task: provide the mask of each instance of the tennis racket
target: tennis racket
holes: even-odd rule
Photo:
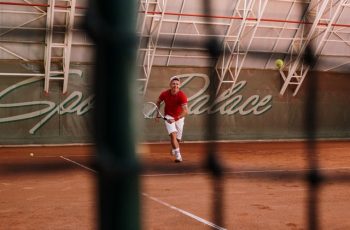
[[[161,118],[165,120],[167,120],[164,116],[160,111],[158,107],[155,103],[151,102],[145,102],[143,106],[143,112],[144,118],[152,119],[155,118]]]

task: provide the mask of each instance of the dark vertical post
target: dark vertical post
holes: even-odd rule
[[[317,118],[317,109],[318,81],[317,74],[314,72],[309,73],[309,80],[307,83],[307,95],[305,105],[305,119],[304,123],[307,136],[307,156],[309,168],[311,169],[309,173],[307,178],[309,186],[308,193],[308,220],[309,218],[308,227],[309,230],[317,230],[319,226],[318,223],[318,201],[319,187],[321,180],[319,173],[318,166],[317,150],[316,146]],[[304,60],[309,66],[311,71],[312,71],[315,65],[316,59],[313,51],[309,45],[304,54]]]
[[[136,0],[91,0],[86,19],[87,27],[96,44],[95,93],[96,93],[95,120],[94,118],[97,157],[98,181],[99,221],[99,229],[105,230],[110,229],[140,229],[138,161],[135,154],[133,108],[133,95],[137,91],[133,89],[136,51]]]
[[[215,223],[221,227],[224,223],[223,203],[224,191],[224,180],[222,170],[223,170],[217,154],[217,117],[216,113],[212,113],[210,108],[214,103],[216,95],[216,90],[218,86],[218,78],[215,70],[211,70],[209,77],[210,77],[209,93],[210,97],[209,102],[209,108],[208,113],[206,119],[206,140],[208,141],[207,148],[207,153],[206,166],[208,170],[212,175],[213,189],[212,188],[213,194],[213,206],[212,210]],[[222,55],[220,45],[218,42],[216,37],[207,41],[206,47],[211,57],[216,60]],[[211,8],[211,0],[204,0],[203,4],[204,8],[204,15],[212,15]],[[208,24],[207,28],[208,34],[215,34],[214,28],[210,23],[212,18],[206,17]]]

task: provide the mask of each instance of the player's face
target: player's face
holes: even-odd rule
[[[179,90],[180,86],[180,82],[177,80],[173,80],[172,82],[171,80],[170,86],[172,93],[177,93]]]

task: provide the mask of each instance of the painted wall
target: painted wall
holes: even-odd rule
[[[300,139],[305,137],[304,130],[304,118],[306,85],[303,85],[297,96],[293,97],[291,91],[287,91],[285,95],[280,96],[279,91],[283,83],[277,71],[249,70],[243,70],[235,87],[230,93],[225,85],[217,95],[213,106],[208,105],[209,68],[153,67],[152,74],[145,97],[139,97],[140,108],[143,101],[155,101],[161,91],[167,88],[170,77],[176,75],[182,78],[182,90],[188,95],[190,115],[186,119],[184,137],[184,141],[201,140],[205,137],[206,128],[205,119],[208,111],[217,114],[218,122],[219,139],[228,140]],[[1,77],[0,86],[0,144],[45,144],[68,143],[87,143],[92,141],[92,132],[91,118],[93,114],[94,100],[92,80],[92,66],[72,65],[68,91],[64,96],[61,91],[61,84],[53,81],[50,86],[50,92],[47,96],[43,91],[44,80],[39,77]],[[341,74],[321,73],[319,77],[319,98],[317,102],[317,138],[350,138],[350,77]],[[138,120],[138,134],[141,141],[164,141],[168,139],[164,126],[161,121],[145,120],[139,110],[135,116]],[[33,64],[1,63],[0,67],[6,69],[27,72],[39,71],[39,67]],[[313,82],[308,78],[305,83]]]
[[[278,95],[283,83],[278,71],[250,70],[243,70],[232,92],[225,91],[225,85],[216,97],[214,106],[209,106],[206,102],[208,98],[209,70],[204,68],[172,68],[154,67],[146,96],[145,101],[151,100],[155,101],[160,91],[168,87],[168,80],[171,76],[179,75],[184,83],[182,89],[189,96],[189,104],[190,114],[186,119],[184,135],[184,140],[200,140],[205,137],[206,126],[205,119],[205,114],[209,111],[217,114],[218,122],[218,140],[255,140],[278,139],[296,139],[305,138],[304,126],[305,127],[304,119],[306,91],[306,84],[313,82],[310,78],[306,79],[297,96],[292,97],[292,89],[287,90],[284,96]],[[320,73],[318,77],[319,81],[317,108],[317,138],[350,138],[350,133],[350,88],[350,78],[346,75],[326,73]],[[152,121],[146,121],[143,132],[147,134],[143,139],[148,140],[168,140],[163,124],[158,124]]]
[[[62,94],[62,81],[50,81],[50,87],[49,94],[45,94],[43,89],[44,85],[43,77],[1,77],[0,84],[0,144],[45,144],[68,143],[82,143],[91,142],[91,120],[94,99],[92,90],[91,75],[91,66],[73,66],[71,68],[68,90],[67,94]],[[24,64],[9,62],[4,68],[4,63],[0,64],[0,68],[20,72],[40,72],[40,67],[34,64]]]

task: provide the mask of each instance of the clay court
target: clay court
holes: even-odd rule
[[[140,157],[144,169],[140,174],[141,187],[140,192],[143,229],[295,229],[308,229],[308,199],[309,185],[306,180],[306,176],[309,171],[305,142],[218,143],[218,156],[224,168],[220,189],[215,184],[215,178],[203,168],[205,160],[205,143],[183,143],[184,162],[176,165],[168,152],[168,145],[160,144],[142,145]],[[97,229],[97,211],[96,171],[94,167],[94,150],[92,146],[74,146],[58,147],[42,147],[2,148],[0,155],[0,192],[1,198],[0,209],[1,229]],[[345,141],[326,141],[317,143],[317,155],[319,170],[324,179],[318,189],[318,218],[322,229],[350,229],[350,215],[348,211],[350,204],[350,184],[341,177],[350,171],[350,143]],[[222,226],[215,222],[215,211],[222,214]],[[214,208],[214,199],[221,199],[221,211]],[[216,196],[218,192],[223,195],[219,197]]]

